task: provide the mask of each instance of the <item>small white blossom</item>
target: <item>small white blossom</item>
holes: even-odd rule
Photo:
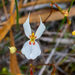
[[[39,45],[35,40],[39,38],[40,38],[43,33],[45,29],[45,27],[43,23],[42,24],[41,16],[40,19],[40,24],[35,34],[33,33],[35,32],[31,32],[31,28],[29,23],[29,19],[30,13],[26,21],[23,25],[24,29],[24,31],[26,35],[29,39],[23,46],[23,47],[21,51],[23,55],[24,54],[25,55],[27,59],[34,59],[38,57],[41,53],[41,51]]]

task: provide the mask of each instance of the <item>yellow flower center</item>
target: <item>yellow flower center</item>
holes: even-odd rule
[[[65,16],[69,16],[69,14],[67,10],[63,10],[62,12],[64,15]]]
[[[35,42],[36,37],[35,36],[33,32],[30,36],[30,40],[31,42]]]
[[[33,43],[34,45],[36,37],[34,33],[34,31],[30,36],[30,40],[29,44]]]

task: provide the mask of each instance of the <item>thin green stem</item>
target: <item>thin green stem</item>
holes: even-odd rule
[[[59,30],[60,30],[65,21],[66,21],[67,17],[65,16],[60,25]],[[75,0],[72,0],[70,7],[68,9],[68,13],[69,13],[72,6]]]
[[[75,0],[72,0],[71,4],[68,10],[69,13],[70,11],[70,10]]]
[[[19,31],[19,16],[18,9],[18,5],[17,0],[15,0],[16,10],[17,14],[16,21],[16,26]]]

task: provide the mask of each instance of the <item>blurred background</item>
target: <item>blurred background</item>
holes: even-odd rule
[[[34,75],[70,75],[75,75],[75,36],[72,35],[72,31],[74,31],[75,29],[75,0],[0,0],[0,75],[23,75],[30,75],[30,64],[32,64],[32,67]],[[29,60],[22,54],[20,52],[23,46],[23,45],[28,39],[24,33],[23,24],[26,20],[28,16],[28,15],[30,11],[30,24],[33,32],[36,32],[36,30],[38,27],[40,23],[40,20],[39,15],[41,16],[42,20],[46,27],[46,29],[42,36],[37,41],[39,44],[42,52],[41,55],[34,60]],[[18,52],[14,53],[16,54],[11,54],[8,48],[8,47],[13,46],[15,46],[16,47]],[[63,13],[61,12],[64,10],[70,10],[69,13],[69,15],[65,17]],[[44,65],[46,64],[53,64],[51,65]],[[56,7],[57,4],[60,7]],[[56,72],[55,70],[56,68]],[[12,73],[14,74],[11,74]]]

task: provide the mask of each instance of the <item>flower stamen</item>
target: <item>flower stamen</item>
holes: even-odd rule
[[[34,32],[30,35],[30,40],[29,42],[30,46],[32,42],[34,46],[35,45],[35,41],[36,37],[34,33]]]

